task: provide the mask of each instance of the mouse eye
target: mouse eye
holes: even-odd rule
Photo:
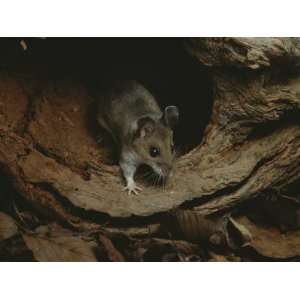
[[[156,157],[160,155],[160,149],[155,147],[151,147],[150,150],[150,154],[152,157]]]

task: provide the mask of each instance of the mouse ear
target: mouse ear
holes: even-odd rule
[[[164,115],[164,121],[167,126],[171,128],[173,128],[176,124],[178,122],[179,116],[179,111],[177,107],[175,106],[168,106],[165,108]]]
[[[137,136],[143,138],[147,136],[150,136],[153,132],[155,127],[155,123],[154,120],[149,117],[142,117],[144,118],[140,118],[137,122]]]

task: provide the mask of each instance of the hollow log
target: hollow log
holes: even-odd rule
[[[93,99],[85,85],[66,81],[43,81],[38,78],[20,78],[14,74],[0,72],[0,164],[2,172],[11,178],[17,191],[37,209],[75,226],[85,224],[81,219],[82,213],[96,213],[100,215],[121,218],[133,216],[149,216],[167,211],[185,204],[205,215],[229,210],[271,188],[281,188],[300,180],[300,75],[297,69],[300,61],[300,39],[294,38],[193,38],[185,40],[186,51],[207,68],[213,79],[213,111],[201,143],[176,161],[173,173],[165,187],[144,186],[144,191],[136,196],[129,196],[121,190],[124,185],[118,165],[110,163],[110,147],[97,144],[94,124],[92,118]],[[198,110],[198,103],[192,102],[193,109]]]

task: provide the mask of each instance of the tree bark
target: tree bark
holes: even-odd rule
[[[93,104],[86,87],[70,82],[42,82],[36,78],[18,79],[15,75],[0,73],[0,113],[0,162],[2,171],[13,179],[15,188],[38,209],[73,226],[94,227],[94,223],[84,219],[83,213],[95,212],[114,217],[147,216],[168,211],[185,203],[205,215],[224,211],[254,197],[267,189],[284,187],[300,179],[300,128],[299,119],[300,97],[300,77],[297,70],[300,56],[300,39],[292,38],[194,38],[186,41],[186,49],[210,70],[214,83],[212,118],[207,126],[202,143],[189,153],[179,158],[175,165],[174,174],[164,188],[148,186],[137,196],[129,196],[122,191],[123,183],[118,166],[110,164],[109,149],[96,143],[96,134],[91,111]]]

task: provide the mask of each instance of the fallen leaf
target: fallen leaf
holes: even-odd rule
[[[227,243],[232,249],[236,249],[248,245],[252,238],[252,236],[250,232],[247,228],[247,227],[230,217],[228,220],[227,227]]]
[[[164,262],[179,262],[183,260],[183,258],[177,254],[175,253],[167,253],[163,255],[162,256],[161,261]]]
[[[213,252],[209,252],[209,256],[212,258],[208,261],[215,262],[228,262],[227,258],[223,255],[217,254]]]
[[[245,226],[250,233],[252,237],[251,241],[249,242],[249,246],[255,249],[257,253],[263,256],[278,259],[285,259],[300,256],[300,230],[288,232],[289,233],[281,233],[279,229],[272,227],[267,227],[259,226],[253,223],[246,217],[241,217],[236,220],[244,226]]]
[[[24,241],[21,235],[15,235],[15,236],[11,238],[4,241],[0,242],[0,261],[4,261],[8,262],[17,261],[25,262],[31,261],[35,261],[31,251],[28,248],[24,242]]]
[[[27,247],[32,251],[34,256],[37,261],[44,261],[42,262],[51,261],[97,261],[93,249],[89,243],[85,241],[79,236],[71,236],[68,232],[63,229],[61,230],[61,234],[59,234],[59,230],[57,228],[51,235],[52,226],[47,232],[47,226],[42,226],[42,228],[38,228],[34,234],[28,234],[26,233],[22,235]]]
[[[217,219],[215,220],[204,216],[192,210],[178,210],[171,214],[167,224],[168,228],[172,233],[176,235],[178,234],[180,237],[193,242],[198,242],[204,240],[209,240],[211,236],[217,233],[221,233],[222,229],[222,219]]]
[[[18,233],[18,228],[13,218],[6,214],[2,212],[0,212],[0,241],[3,240],[10,238]]]
[[[125,259],[123,255],[116,249],[111,240],[104,235],[103,234],[99,234],[99,239],[106,251],[108,258],[113,262],[118,262],[125,261]]]
[[[241,260],[241,258],[233,255],[223,255],[215,253],[212,251],[209,252],[210,260],[208,261],[213,262],[240,262]]]
[[[202,254],[202,250],[199,245],[190,243],[186,241],[180,240],[170,240],[158,238],[153,238],[151,239],[147,239],[136,242],[135,247],[137,250],[135,257],[136,257],[138,261],[188,261],[188,258],[193,256],[201,259]],[[142,251],[139,249],[143,249]]]

